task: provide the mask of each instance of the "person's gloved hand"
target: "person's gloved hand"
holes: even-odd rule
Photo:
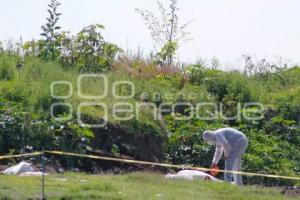
[[[210,170],[210,174],[213,176],[217,176],[219,173],[219,168],[217,164],[213,163],[212,164]]]

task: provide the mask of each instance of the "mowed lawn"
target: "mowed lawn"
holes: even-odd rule
[[[88,175],[73,173],[67,173],[62,175],[50,175],[45,178],[46,185],[45,190],[47,199],[54,200],[95,200],[171,200],[243,200],[263,200],[296,199],[286,197],[281,194],[279,190],[254,187],[255,186],[239,187],[223,183],[215,183],[204,181],[192,181],[194,182],[165,180],[164,176],[155,174],[145,173],[136,173],[124,175]],[[0,175],[0,199],[18,199],[22,200],[29,199],[40,199],[41,195],[41,177],[23,177],[8,175]]]

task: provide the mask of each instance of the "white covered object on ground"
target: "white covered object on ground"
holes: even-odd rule
[[[18,175],[22,176],[41,176],[44,174],[41,172],[23,172]],[[45,177],[46,176],[50,174],[44,173]]]
[[[201,171],[193,170],[182,170],[175,174],[167,174],[165,177],[165,178],[170,179],[188,180],[206,180],[215,182],[219,182],[220,180],[217,179],[209,174],[206,173]]]
[[[3,171],[4,174],[18,174],[26,172],[32,172],[34,171],[31,165],[31,164],[24,162],[20,162],[20,163],[14,166],[10,167]]]

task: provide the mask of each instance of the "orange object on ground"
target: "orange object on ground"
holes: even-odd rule
[[[220,173],[219,170],[220,170],[219,166],[214,164],[215,165],[212,165],[210,172],[211,175],[215,177]]]

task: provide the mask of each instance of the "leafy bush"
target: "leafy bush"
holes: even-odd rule
[[[166,155],[167,159],[173,163],[180,164],[191,164],[199,166],[209,167],[210,166],[214,148],[211,146],[203,142],[202,135],[205,130],[210,129],[216,129],[221,127],[221,124],[215,124],[217,123],[210,124],[200,121],[194,118],[194,119],[188,121],[177,121],[171,116],[166,116],[165,119],[168,125],[168,130],[171,135],[168,141],[167,146],[167,150]]]
[[[221,101],[228,95],[232,95],[237,101],[242,102],[249,102],[254,101],[258,98],[253,95],[253,94],[251,89],[256,90],[258,89],[256,88],[252,88],[253,83],[249,81],[246,77],[242,75],[238,72],[232,72],[228,73],[221,73],[218,75],[209,79],[207,82],[207,88],[209,92],[215,95],[216,95],[218,100]]]
[[[6,106],[2,104],[0,107],[0,154],[12,154],[27,153],[44,150],[59,150],[69,152],[74,152],[86,154],[91,144],[91,140],[94,135],[89,129],[81,127],[76,122],[58,122],[50,120],[36,114],[32,114],[25,112],[21,112],[17,109],[7,105]],[[52,158],[53,165],[58,160],[63,167],[85,167],[78,159],[69,157],[67,158]],[[34,157],[31,161],[38,162]]]
[[[282,140],[275,136],[268,134],[261,130],[251,129],[243,129],[242,129],[249,139],[249,146],[247,152],[244,157],[244,170],[253,172],[257,173],[270,174],[282,175],[289,176],[297,176],[297,173],[299,173],[299,161],[300,151],[298,151],[296,146],[290,144],[286,141]],[[278,184],[283,185],[292,185],[294,181],[278,179],[273,179],[254,177],[246,177],[246,179],[249,183],[256,184],[263,183],[274,186]]]
[[[275,102],[278,108],[278,112],[285,118],[287,119],[291,119],[295,121],[299,124],[300,122],[300,103],[299,105],[300,99],[300,88],[298,87],[297,87],[293,89],[284,93],[281,93],[276,96],[275,97]]]
[[[115,58],[115,56],[122,50],[113,44],[105,41],[100,31],[105,27],[99,24],[94,24],[96,25],[91,25],[84,28],[79,32],[75,38],[70,38],[63,34],[61,38],[62,42],[61,62],[65,68],[75,67],[81,72],[104,72],[110,70],[112,67],[112,63]]]

